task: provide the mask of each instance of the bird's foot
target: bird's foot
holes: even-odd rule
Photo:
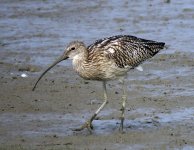
[[[91,134],[93,129],[92,121],[90,120],[89,120],[87,121],[79,128],[73,129],[73,131],[81,131],[86,128],[88,129]]]

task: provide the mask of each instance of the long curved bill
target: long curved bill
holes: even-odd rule
[[[64,56],[66,57],[62,56],[59,58],[50,66],[42,73],[36,82],[32,90],[33,91],[34,91],[38,83],[47,72],[56,65],[62,61],[68,58],[69,57]]]

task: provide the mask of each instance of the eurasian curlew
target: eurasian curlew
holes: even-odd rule
[[[44,71],[38,79],[33,88],[34,91],[39,81],[46,73],[48,71],[57,64],[62,61],[68,59],[72,59],[73,68],[81,77],[87,80],[95,80],[102,81],[103,83],[104,97],[104,101],[101,105],[86,123],[75,131],[79,131],[87,127],[90,131],[93,129],[92,122],[100,111],[104,108],[108,101],[107,97],[106,82],[111,80],[120,79],[123,86],[122,105],[121,112],[122,110],[121,119],[121,123],[120,128],[123,132],[123,128],[125,105],[127,97],[126,92],[126,88],[124,83],[124,79],[127,75],[127,72],[132,69],[136,68],[144,61],[152,57],[156,54],[162,49],[164,48],[165,43],[149,40],[138,38],[134,36],[126,35],[118,35],[98,40],[94,43],[87,47],[83,42],[77,41],[70,42],[65,51],[61,57],[56,60],[53,64]]]

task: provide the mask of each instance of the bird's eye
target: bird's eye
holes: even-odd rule
[[[75,47],[72,47],[71,50],[75,50]]]

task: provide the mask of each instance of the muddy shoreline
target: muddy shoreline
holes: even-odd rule
[[[169,3],[157,1],[140,2],[136,1],[130,3],[124,0],[122,3],[101,1],[95,2],[90,2],[84,1],[80,2],[68,1],[64,2],[60,1],[23,1],[18,0],[14,1],[0,1],[0,22],[1,26],[0,45],[0,81],[1,85],[0,92],[0,149],[104,149],[138,149],[182,149],[187,150],[194,149],[194,58],[193,29],[193,25],[194,7],[192,1],[188,0],[184,2],[171,2]],[[94,131],[92,135],[86,130],[79,132],[75,132],[70,129],[78,127],[88,119],[99,106],[103,102],[102,83],[95,81],[87,81],[79,77],[73,70],[70,61],[63,62],[50,71],[41,81],[37,87],[36,91],[32,92],[32,88],[35,82],[43,70],[59,56],[61,55],[66,44],[74,39],[84,41],[89,44],[101,37],[105,37],[118,34],[129,34],[144,38],[166,42],[168,48],[163,50],[156,56],[143,64],[144,71],[140,72],[136,70],[130,71],[126,83],[128,86],[128,98],[126,107],[125,134],[119,133],[120,114],[121,102],[121,87],[118,81],[113,81],[108,83],[108,91],[109,103],[106,107],[94,122]],[[20,77],[25,73],[27,77]]]

